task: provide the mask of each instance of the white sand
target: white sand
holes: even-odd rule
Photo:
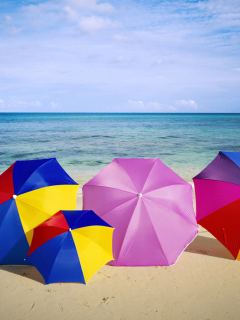
[[[97,272],[89,281],[87,285],[75,283],[60,283],[45,285],[42,277],[34,267],[26,266],[0,266],[0,320],[8,320],[69,319],[97,320],[134,319],[194,319],[198,320],[217,319],[239,319],[240,295],[240,262],[234,260],[228,251],[204,229],[200,227],[200,233],[181,255],[175,266],[167,267],[114,267],[106,265]],[[81,196],[78,200],[78,209],[81,209]]]

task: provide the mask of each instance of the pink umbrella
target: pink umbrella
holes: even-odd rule
[[[83,210],[92,210],[96,213],[109,224],[115,228],[113,235],[113,255],[115,260],[110,262],[114,266],[154,266],[159,265],[164,266],[175,264],[179,256],[186,247],[195,237],[198,233],[198,227],[193,208],[193,203],[192,186],[180,177],[158,159],[122,159],[116,158],[93,178],[83,186]]]

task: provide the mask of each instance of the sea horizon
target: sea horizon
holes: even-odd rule
[[[17,113],[1,112],[0,117],[0,174],[4,171],[13,163],[18,160],[24,160],[48,158],[56,157],[59,162],[72,178],[82,185],[95,175],[115,158],[158,158],[188,182],[192,182],[192,178],[197,174],[210,162],[215,158],[219,151],[240,151],[239,135],[240,131],[240,113],[138,113],[68,112],[47,113],[43,112],[34,113],[24,112]]]
[[[91,112],[87,111],[75,112],[76,111],[72,112],[60,111],[56,112],[48,111],[50,112],[45,111],[41,112],[40,111],[28,112],[21,111],[21,112],[12,111],[8,112],[0,111],[0,115],[3,114],[112,114],[110,115],[119,114],[130,114],[134,115],[135,114],[149,114],[154,115],[152,114],[161,115],[167,114],[168,115],[174,114],[177,115],[212,115],[218,115],[216,114],[223,115],[232,115],[236,114],[236,115],[240,114],[240,112],[116,112],[102,112],[104,111],[98,112],[95,111]]]

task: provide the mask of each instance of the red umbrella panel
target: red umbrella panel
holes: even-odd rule
[[[195,187],[196,197],[196,214],[197,222],[206,229],[224,245],[231,253],[235,259],[240,259],[240,152],[221,152],[221,150],[214,160],[201,172],[195,177],[193,179]]]

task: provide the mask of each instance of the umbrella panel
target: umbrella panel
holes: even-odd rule
[[[112,250],[112,238],[113,228],[106,227],[100,226],[91,226],[72,230],[72,234],[78,254],[79,258],[85,281],[87,283],[91,276],[95,273],[104,265],[108,262],[113,259]]]
[[[63,210],[74,210],[76,207],[76,201],[77,193],[79,186],[77,185],[58,185],[39,189],[20,195],[16,199],[17,206],[18,208],[19,214],[23,227],[24,231],[27,232],[32,229],[39,225],[44,221],[54,214],[59,211],[60,207]]]
[[[4,265],[17,264],[30,264],[22,258],[26,256],[29,249],[29,245],[22,226],[19,216],[15,201],[12,199],[0,205],[1,213],[1,217],[0,226],[1,224],[0,241],[1,246],[0,255],[0,264]]]
[[[137,201],[137,192],[128,192],[124,190],[120,190],[116,188],[111,187],[99,186],[91,186],[85,185],[83,192],[83,209],[91,209],[95,212],[101,217],[101,215],[121,205],[126,202],[132,200],[134,197]],[[104,206],[103,204],[104,201]]]
[[[240,259],[240,217],[239,213],[240,203],[240,199],[239,199],[217,210],[209,215],[198,221],[198,223],[206,229],[226,247],[231,253],[235,259]]]
[[[166,258],[169,265],[175,264],[180,255],[190,242],[197,236],[198,232],[198,226],[195,219],[193,222],[186,213],[186,215],[180,214],[176,209],[176,211],[156,203],[155,202],[153,207],[152,199],[145,198],[144,201],[146,207],[153,226]]]
[[[78,282],[85,283],[83,274],[79,259],[74,242],[73,238],[70,231],[64,233],[53,238],[46,242],[36,250],[29,255],[27,259],[35,266],[42,275],[46,283],[47,284],[55,282]]]
[[[192,187],[188,184],[174,184],[176,185],[166,186],[150,191],[144,194],[144,199],[151,201],[152,206],[161,206],[162,208],[161,212],[165,209],[170,210],[174,213],[176,213],[186,219],[193,223],[192,224],[196,226],[196,219],[193,213],[193,206]],[[150,205],[149,208],[150,210]]]
[[[126,191],[135,193],[137,192],[136,188],[133,183],[129,176],[124,169],[117,160],[118,159],[114,159],[112,162],[103,169],[91,180],[85,185],[92,185],[107,186],[107,187]],[[116,175],[118,175],[118,179],[115,179]]]
[[[126,174],[130,177],[131,182],[135,187],[135,192],[139,193],[143,188],[154,165],[157,159],[141,159],[141,161],[138,160],[140,159],[134,159],[134,158],[129,161],[129,159],[115,158],[112,163],[116,162],[120,167],[124,169],[125,174]],[[128,185],[125,185],[125,188],[122,190],[126,190],[126,189]],[[115,184],[117,184],[117,181],[115,181]],[[117,174],[118,174],[119,177],[119,171]]]
[[[132,216],[125,232],[117,260],[115,265],[130,266],[162,265],[168,265],[168,262],[159,240],[157,236],[156,231],[153,225],[143,201],[138,201],[134,209]]]
[[[14,190],[17,195],[29,192],[38,189],[44,188],[49,186],[66,185],[78,185],[65,171],[60,165],[57,161],[55,157],[51,159],[33,160],[21,161],[17,161],[14,166],[13,171],[13,180]]]
[[[32,240],[30,248],[27,256],[31,255],[30,254],[36,250],[46,242],[55,237],[69,230],[69,226],[66,220],[61,211],[57,213],[45,222],[41,224],[41,225],[34,229],[34,236]]]
[[[239,165],[238,164],[240,160],[238,159],[238,162],[234,159],[229,158],[227,155],[232,153],[227,153],[219,152],[219,153],[211,163],[196,176],[195,175],[194,179],[199,179],[214,180],[219,181],[236,184],[236,185],[240,185]],[[233,158],[239,158],[236,154]]]
[[[233,184],[220,181],[209,180],[197,179],[193,179],[195,185],[196,199],[196,209],[197,213],[196,216],[198,221],[219,209],[235,201],[240,198],[240,186]]]
[[[136,196],[135,198],[123,203],[112,210],[109,211],[102,215],[98,215],[103,219],[109,223],[114,228],[112,243],[113,241],[113,256],[115,260],[110,262],[110,264],[115,265],[117,265],[117,258],[119,255],[121,248],[127,229],[128,226],[131,219],[136,206],[138,200]]]
[[[13,165],[0,175],[0,205],[6,201],[10,200],[11,199],[13,194],[14,194],[14,190],[12,177],[12,173],[14,165],[13,163]]]

